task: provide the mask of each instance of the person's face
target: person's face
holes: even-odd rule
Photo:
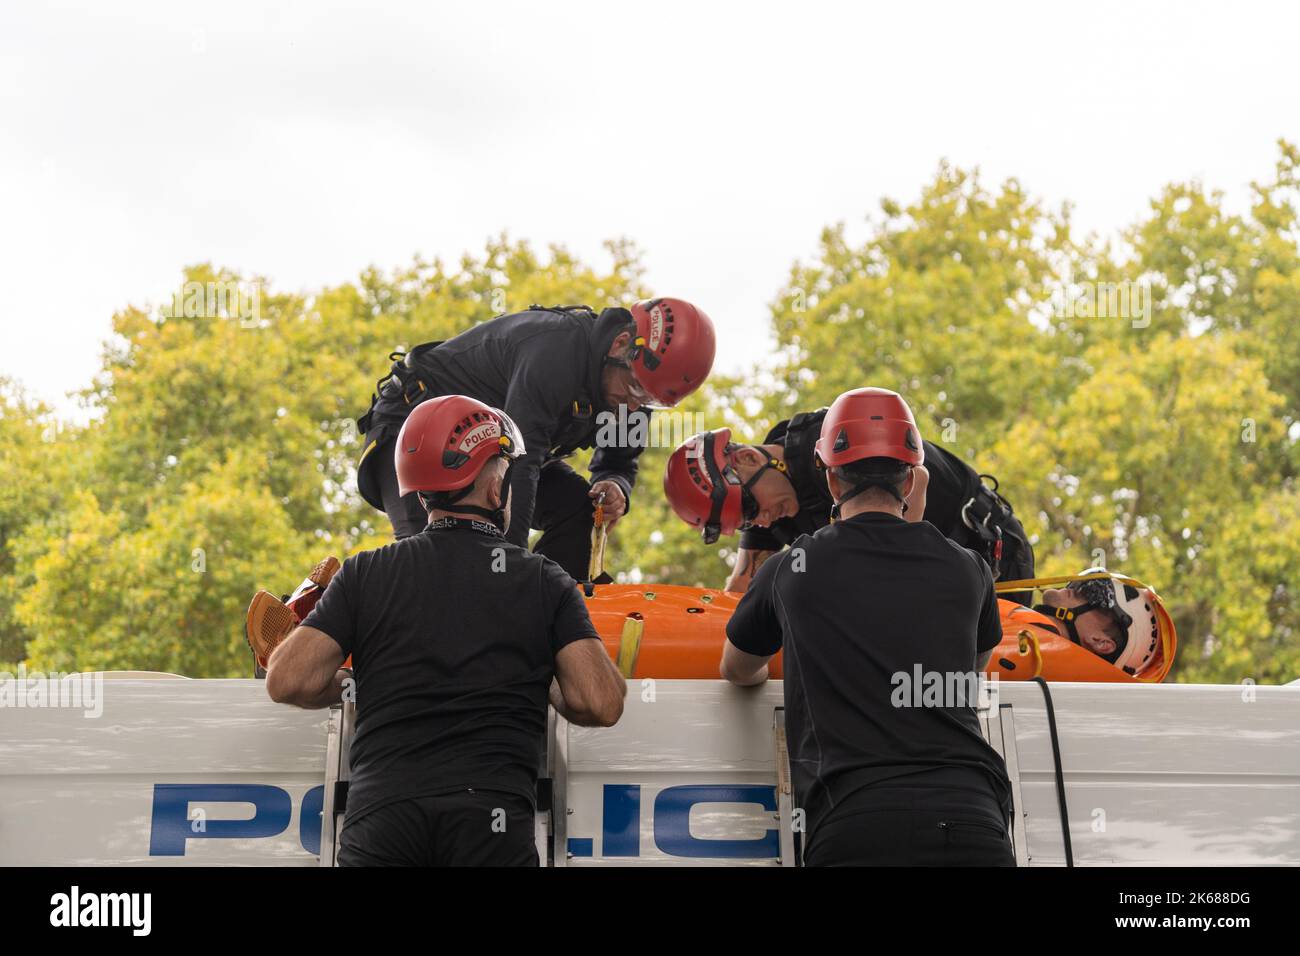
[[[760,509],[753,522],[754,526],[766,528],[782,518],[791,517],[799,511],[799,505],[793,484],[782,474],[773,468],[768,468],[749,490]],[[763,452],[749,446],[742,446],[733,451],[730,457],[731,465],[743,482],[747,482],[754,474],[766,464],[767,459]]]
[[[1119,633],[1119,623],[1106,612],[1088,612],[1074,621],[1082,646],[1099,655],[1104,656],[1114,653],[1118,645]],[[1042,594],[1044,603],[1052,607],[1072,608],[1087,603],[1083,596],[1067,588],[1044,589]]]
[[[607,407],[616,408],[620,405],[626,405],[630,413],[650,403],[651,397],[637,379],[633,370],[607,364],[602,371],[602,394]],[[608,357],[627,361],[631,337],[629,333],[623,331],[613,342],[608,353]]]

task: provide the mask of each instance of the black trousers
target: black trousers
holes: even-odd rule
[[[817,825],[810,837],[805,856],[806,866],[1015,866],[1006,819],[992,793],[930,786],[893,786],[888,782],[859,790],[844,800]]]
[[[562,460],[545,463],[540,470],[532,527],[543,532],[533,550],[552,559],[577,581],[583,581],[588,574],[591,551],[591,534],[593,526],[593,502],[588,496],[590,483]],[[372,469],[379,486],[385,511],[392,525],[395,538],[400,539],[419,533],[427,525],[428,517],[416,494],[400,496],[393,461],[395,438],[372,451],[373,460],[365,464]]]
[[[394,463],[395,439],[390,439],[370,453],[362,467],[370,468],[378,485],[385,512],[393,528],[395,539],[402,539],[419,533],[428,523],[428,515],[416,494],[400,495]]]
[[[346,820],[339,840],[338,866],[537,866],[533,807],[527,799],[517,794],[487,790],[465,790],[452,793],[404,800],[372,810],[356,820]]]

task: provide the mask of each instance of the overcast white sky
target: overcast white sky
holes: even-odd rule
[[[824,224],[862,221],[884,195],[910,200],[941,159],[981,167],[990,184],[1013,174],[1051,204],[1073,199],[1079,224],[1106,233],[1128,224],[1164,182],[1198,176],[1242,204],[1249,180],[1270,174],[1279,135],[1300,140],[1300,5],[1242,3],[776,3],[499,3],[76,3],[22,4],[5,1],[0,18],[0,371],[67,411],[65,393],[90,382],[114,309],[170,297],[184,265],[204,261],[270,277],[276,287],[309,290],[354,279],[366,265],[403,266],[416,254],[454,258],[503,230],[541,246],[554,240],[602,264],[601,240],[626,234],[644,248],[654,290],[699,301],[720,326],[719,368],[739,371],[768,354],[767,305],[795,259],[811,256]]]

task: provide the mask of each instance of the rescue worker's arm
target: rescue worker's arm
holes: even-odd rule
[[[774,602],[774,580],[781,561],[772,561],[760,568],[727,624],[727,640],[724,645],[719,671],[722,678],[740,686],[750,686],[760,684],[769,679],[768,662],[781,648],[784,636]]]
[[[626,683],[610,658],[591,621],[587,606],[572,578],[557,565],[549,561],[544,564],[544,573],[549,575],[548,588],[554,602],[551,632],[551,647],[555,662],[555,678],[549,690],[550,702],[565,719],[581,726],[613,726],[622,715]]]
[[[729,639],[724,643],[723,655],[720,667],[720,677],[739,686],[752,686],[767,682],[769,675],[768,663],[773,655],[753,655],[740,650]]]
[[[725,585],[725,590],[729,592],[744,593],[749,587],[754,577],[765,562],[777,552],[776,550],[758,550],[742,547],[738,549],[735,566]]]
[[[769,558],[783,549],[785,543],[768,527],[752,526],[740,532],[736,562],[725,586],[725,591],[742,593],[747,590],[754,577]]]
[[[1003,635],[999,609],[991,571],[986,563],[980,558],[972,554],[980,567],[984,580],[984,598],[977,631],[976,656],[976,672],[982,671],[986,669],[994,649],[1002,641]]]
[[[520,429],[527,453],[515,462],[511,475],[510,525],[506,537],[512,543],[526,548],[535,505],[540,468],[550,447],[553,434],[562,417],[569,411],[573,398],[572,391],[571,356],[549,353],[545,336],[537,336],[521,345],[507,390],[504,410]]]
[[[607,495],[604,507],[607,521],[611,523],[626,513],[630,505],[630,498],[639,470],[639,459],[648,440],[649,411],[639,410],[627,414],[629,437],[646,439],[625,446],[613,445],[597,447],[589,464],[593,493],[598,493],[597,486],[607,482],[615,484],[623,497],[621,508],[615,496]],[[611,500],[615,510],[611,511]]]
[[[266,691],[273,701],[310,709],[328,708],[341,700],[345,680],[350,679],[350,672],[340,669],[345,658],[338,643],[327,634],[313,627],[299,626],[274,651],[268,661],[266,677]]]
[[[556,656],[556,678],[550,689],[550,702],[565,719],[580,726],[610,727],[617,723],[623,712],[626,682],[613,663],[600,638],[588,638],[568,644]]]

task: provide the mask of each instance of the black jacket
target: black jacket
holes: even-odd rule
[[[616,335],[634,324],[630,311],[620,308],[605,309],[598,317],[585,309],[535,309],[498,317],[482,323],[435,347],[415,349],[410,363],[419,381],[391,382],[378,393],[370,414],[362,419],[368,451],[396,433],[414,405],[436,395],[463,394],[505,411],[521,430],[527,452],[513,470],[510,542],[526,544],[534,510],[539,470],[544,463],[595,445],[600,412],[617,412],[605,406],[600,385],[605,356]],[[608,479],[618,483],[630,501],[643,446],[596,448],[589,465],[593,482]],[[380,508],[370,467],[393,467],[364,453],[357,481],[365,499]]]

